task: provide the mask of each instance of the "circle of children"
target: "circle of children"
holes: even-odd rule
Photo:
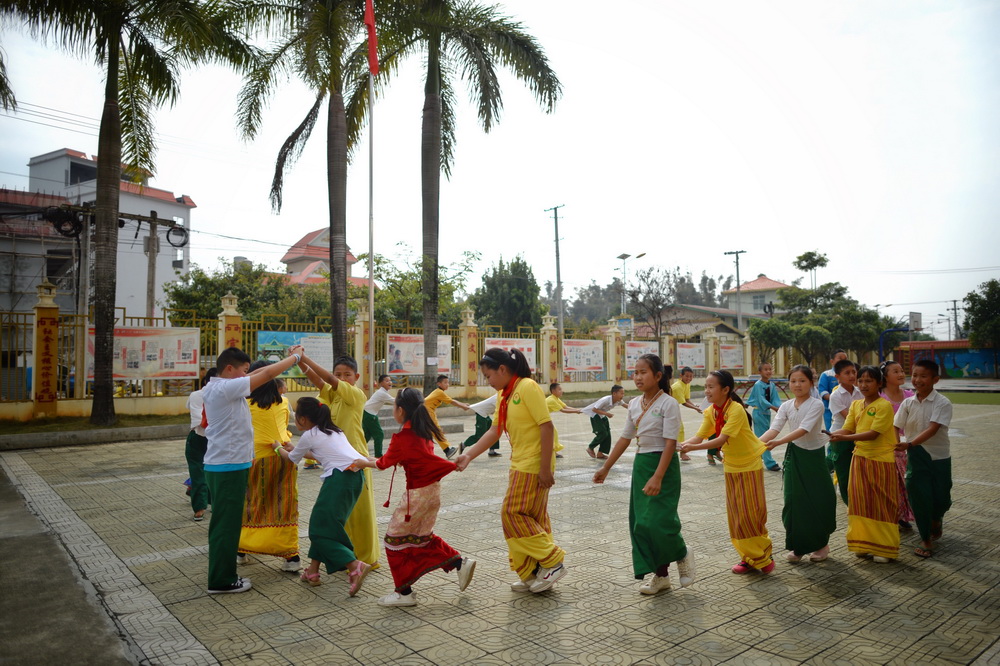
[[[447,377],[427,399],[411,387],[390,395],[391,380],[384,375],[370,399],[355,384],[359,376],[353,358],[339,358],[331,372],[319,366],[297,345],[279,363],[255,362],[237,347],[220,353],[215,371],[189,400],[193,426],[186,445],[194,520],[202,520],[210,500],[208,593],[238,593],[250,589],[251,581],[237,573],[250,554],[282,557],[284,571],[299,572],[304,584],[321,585],[321,564],[328,574],[346,570],[348,594],[354,597],[380,557],[371,472],[401,466],[407,479],[382,541],[396,590],[377,601],[384,606],[411,606],[418,603],[412,585],[433,570],[456,571],[460,591],[469,586],[477,561],[459,553],[433,532],[441,501],[440,480],[452,471],[463,471],[487,449],[492,457],[505,432],[511,445],[509,480],[500,515],[516,592],[543,593],[565,575],[564,552],[554,541],[547,506],[560,444],[549,414],[556,411],[590,414],[595,435],[586,452],[603,463],[592,479],[600,485],[634,438],[638,445],[631,477],[629,520],[634,575],[644,595],[670,589],[669,566],[675,562],[681,588],[695,582],[694,556],[682,537],[678,513],[682,463],[692,451],[706,450],[710,464],[722,460],[730,539],[739,557],[733,574],[767,574],[774,569],[763,478],[765,466],[780,471],[769,451],[784,444],[783,520],[787,562],[826,560],[836,523],[836,484],[848,510],[847,546],[856,556],[884,564],[899,557],[900,531],[915,521],[920,540],[915,555],[930,558],[950,504],[951,473],[948,429],[952,403],[934,390],[939,371],[934,361],[920,360],[911,368],[914,391],[904,390],[905,372],[896,362],[858,368],[841,349],[832,354],[831,368],[817,378],[810,366],[794,365],[787,379],[792,398],[781,403],[769,363],[759,367],[761,377],[744,403],[729,372],[719,369],[706,376],[703,406],[691,403],[689,367],[672,383],[672,369],[651,353],[637,359],[633,379],[640,394],[625,405],[622,386],[581,411],[565,405],[557,383],[546,400],[521,351],[490,348],[479,365],[495,395],[470,407],[446,396]],[[309,565],[302,570],[298,548],[296,465],[305,458],[322,467],[322,484],[309,520]],[[455,457],[436,421],[435,408],[445,401],[476,412],[476,430]],[[319,397],[300,397],[292,415],[302,435],[293,449],[287,426],[290,413],[278,376],[296,364],[320,390]],[[388,403],[401,427],[384,454],[377,411]],[[680,416],[681,405],[705,414],[697,433],[685,439]],[[623,432],[612,449],[608,420],[615,405],[628,409]],[[367,440],[373,440],[376,457],[368,457]],[[445,450],[437,456],[434,441]]]

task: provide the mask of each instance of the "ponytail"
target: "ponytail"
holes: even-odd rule
[[[664,364],[658,355],[650,353],[646,353],[641,355],[637,360],[646,362],[654,375],[661,374],[658,385],[667,395],[671,395],[672,366]]]
[[[302,417],[310,422],[324,434],[328,435],[334,432],[339,433],[343,431],[333,423],[329,407],[313,397],[302,397],[297,401],[295,411],[297,417]]]
[[[527,359],[522,351],[513,347],[509,352],[499,347],[495,347],[487,350],[480,361],[480,366],[488,368],[492,370],[498,370],[500,366],[506,366],[513,376],[525,378],[531,376],[530,366]]]
[[[252,391],[249,398],[251,403],[262,409],[268,409],[274,404],[281,402],[281,397],[276,380],[273,379],[265,382]],[[260,360],[253,363],[249,368],[250,372],[271,365],[270,361]]]
[[[425,405],[423,397],[419,391],[413,388],[403,388],[396,395],[395,406],[400,408],[405,416],[405,420],[409,422],[414,433],[421,438],[428,440],[444,440],[444,436],[439,426],[435,423]]]
[[[725,370],[713,370],[710,375],[716,377],[721,386],[729,389],[729,398],[743,407],[749,423],[752,424],[752,419],[745,403],[736,391],[734,378],[732,374]]]

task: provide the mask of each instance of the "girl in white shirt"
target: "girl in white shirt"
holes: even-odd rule
[[[325,564],[328,574],[343,570],[348,570],[349,596],[355,596],[372,566],[358,559],[344,526],[363,490],[364,478],[353,465],[357,453],[344,434],[331,420],[329,407],[309,396],[297,400],[295,412],[296,424],[302,434],[296,446],[290,451],[280,446],[274,448],[276,452],[296,464],[306,457],[317,460],[324,469],[320,477],[323,483],[310,517],[309,528],[310,547],[308,555],[311,559],[309,566],[301,573],[301,580],[313,586],[321,585],[319,570],[321,564]]]
[[[670,395],[671,367],[665,367],[657,354],[643,354],[636,362],[633,379],[642,395],[630,401],[626,423],[621,436],[603,466],[594,475],[594,483],[603,483],[609,471],[628,447],[632,438],[637,439],[638,451],[634,459],[631,486],[629,521],[634,576],[640,581],[648,574],[654,575],[639,588],[640,593],[650,595],[671,587],[668,571],[670,562],[677,562],[681,588],[694,582],[693,556],[680,533],[681,525],[677,510],[681,488],[679,459],[675,450],[681,422],[678,403]]]
[[[836,493],[826,464],[824,448],[828,438],[824,433],[824,407],[822,401],[811,395],[815,378],[812,369],[805,365],[795,365],[789,375],[789,387],[795,399],[782,403],[768,430],[760,437],[769,450],[784,444],[789,444],[784,459],[783,483],[784,499],[782,519],[786,532],[786,557],[789,562],[798,562],[809,553],[811,561],[824,561],[829,555],[829,537],[836,528]],[[789,433],[778,439],[779,434],[787,424]]]

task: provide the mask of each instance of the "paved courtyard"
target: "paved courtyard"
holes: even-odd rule
[[[684,537],[695,554],[699,576],[694,586],[642,597],[631,574],[627,516],[631,453],[626,454],[603,487],[590,483],[596,463],[584,454],[590,422],[583,416],[555,415],[566,458],[560,461],[549,507],[557,542],[566,549],[568,574],[552,591],[537,595],[512,593],[498,510],[506,482],[509,447],[503,445],[504,458],[480,457],[465,473],[449,475],[443,482],[443,506],[436,531],[459,551],[480,561],[471,587],[459,594],[453,574],[432,573],[416,585],[421,604],[411,608],[380,608],[374,601],[393,588],[387,566],[371,574],[359,596],[350,599],[339,575],[314,588],[281,571],[278,558],[254,558],[240,572],[252,578],[254,588],[246,594],[210,596],[205,593],[208,522],[193,523],[181,482],[187,477],[182,441],[144,442],[2,453],[2,466],[42,521],[55,532],[130,642],[152,664],[715,664],[845,664],[1000,663],[1000,491],[1000,463],[996,449],[1000,408],[956,405],[952,437],[954,456],[954,506],[945,521],[945,536],[932,560],[913,556],[914,534],[904,534],[900,561],[885,566],[857,559],[845,549],[845,510],[841,504],[829,561],[791,565],[784,561],[781,474],[766,473],[770,533],[776,545],[777,567],[772,575],[735,576],[728,570],[737,560],[728,538],[721,466],[709,467],[702,454],[683,466],[682,520]],[[319,487],[317,472],[299,471],[302,556],[308,549],[307,520]],[[375,494],[382,528],[391,511],[384,507],[390,472],[375,473]],[[688,433],[698,427],[699,415],[683,409]],[[617,409],[612,432],[619,433],[625,412]]]

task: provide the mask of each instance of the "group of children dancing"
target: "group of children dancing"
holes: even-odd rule
[[[548,399],[532,377],[527,360],[519,350],[487,349],[478,366],[495,392],[491,418],[477,410],[477,428],[453,462],[435,453],[435,445],[451,449],[419,390],[402,388],[393,399],[384,384],[370,400],[354,384],[359,377],[354,359],[338,358],[332,372],[320,367],[295,346],[283,361],[252,369],[247,354],[233,347],[219,355],[217,371],[198,396],[204,405],[204,474],[213,511],[209,527],[209,593],[229,593],[249,590],[250,580],[237,575],[236,562],[248,553],[282,555],[290,572],[298,569],[298,548],[255,548],[247,526],[287,523],[291,504],[297,512],[293,475],[296,463],[309,456],[322,465],[322,486],[309,522],[309,564],[300,577],[308,585],[321,585],[321,565],[329,574],[346,570],[349,596],[354,596],[381,557],[370,471],[402,467],[407,479],[382,541],[396,589],[378,601],[385,606],[412,606],[418,602],[412,586],[431,570],[456,571],[460,591],[470,584],[477,561],[463,556],[433,532],[441,502],[441,480],[452,471],[462,471],[507,434],[511,449],[508,484],[500,512],[516,592],[538,593],[549,589],[566,574],[565,551],[555,543],[547,507],[560,447],[550,412],[580,412],[560,401],[555,384]],[[918,361],[912,370],[913,396],[900,389],[905,377],[897,363],[862,367],[857,374],[857,400],[851,376],[844,359],[833,367],[841,386],[829,393],[835,429],[828,429],[812,368],[797,364],[789,374],[790,401],[777,401],[777,386],[755,410],[767,413],[767,421],[753,418],[737,392],[733,376],[725,370],[712,371],[705,380],[705,409],[690,402],[690,369],[672,385],[672,369],[651,353],[637,359],[633,379],[640,394],[625,405],[617,391],[584,411],[605,420],[616,403],[627,407],[626,423],[614,448],[600,423],[587,453],[604,461],[592,479],[599,485],[635,439],[628,520],[634,573],[641,594],[655,594],[671,587],[669,568],[674,563],[681,588],[695,581],[694,556],[682,536],[678,510],[681,488],[680,461],[693,451],[722,452],[729,535],[740,560],[733,573],[771,572],[774,568],[762,470],[777,464],[763,455],[785,445],[782,518],[788,562],[826,560],[836,523],[836,492],[824,449],[829,442],[835,471],[848,509],[847,543],[851,552],[883,562],[898,558],[902,499],[908,498],[921,540],[916,555],[930,557],[950,501],[949,401],[934,390],[939,370],[933,361]],[[267,410],[279,402],[261,389],[295,363],[320,390],[319,398],[299,398],[293,415],[302,437],[294,448],[284,430],[258,432],[252,408]],[[400,429],[382,454],[380,426],[371,417],[390,400]],[[684,439],[680,406],[704,412],[702,424],[694,436]],[[255,506],[253,494],[283,478],[286,492]],[[196,518],[204,514],[207,493],[199,493]],[[375,440],[376,457],[368,457],[367,439]]]

